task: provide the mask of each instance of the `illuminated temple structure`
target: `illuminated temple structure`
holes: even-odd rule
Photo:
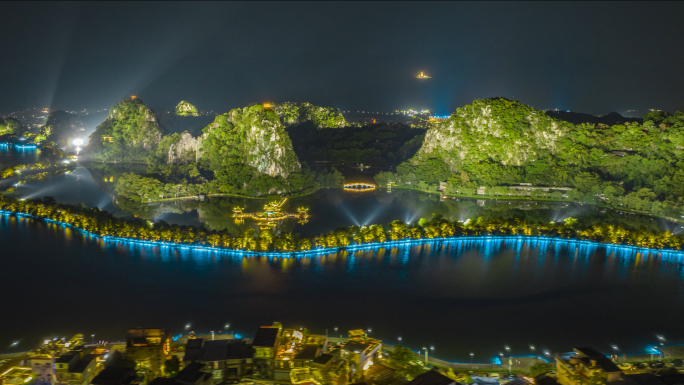
[[[308,222],[308,209],[304,208],[298,208],[296,213],[288,213],[283,211],[282,207],[288,199],[284,197],[280,202],[272,201],[263,206],[263,210],[255,213],[245,213],[243,208],[236,206],[233,210],[233,216],[238,224],[244,223],[244,218],[250,218],[256,220],[260,229],[264,230],[275,226],[277,222],[287,219],[298,219],[298,223],[303,224]]]

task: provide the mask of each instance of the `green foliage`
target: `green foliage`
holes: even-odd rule
[[[543,236],[589,240],[606,243],[632,245],[646,248],[681,250],[684,243],[684,235],[676,235],[668,231],[648,230],[643,226],[631,229],[619,224],[586,221],[578,222],[571,227],[565,223],[538,222],[532,219],[517,217],[502,218],[498,215],[491,217],[479,216],[466,226],[459,222],[452,222],[435,214],[430,221],[421,221],[421,226],[411,226],[397,220],[386,227],[377,224],[361,228],[354,226],[338,229],[334,233],[307,238],[300,235],[284,232],[276,236],[272,233],[258,234],[249,226],[237,234],[226,231],[210,231],[202,227],[170,225],[162,221],[152,223],[141,220],[127,220],[98,209],[56,203],[53,198],[19,200],[0,195],[0,210],[31,215],[64,223],[98,235],[201,245],[209,244],[238,250],[273,251],[289,252],[334,247],[342,247],[352,244],[382,243],[391,240],[414,239],[430,239],[457,236],[504,235]]]
[[[406,370],[406,375],[407,373],[410,377],[414,378],[426,372],[422,365],[409,365],[407,369]]]
[[[202,143],[203,159],[208,163],[209,169],[216,171],[239,164],[251,166],[261,173],[274,177],[279,176],[287,179],[289,174],[299,171],[301,166],[292,148],[292,144],[278,117],[274,112],[266,110],[259,104],[241,109],[235,109],[227,114],[217,116],[214,122],[205,128],[204,132],[207,137]]]
[[[85,153],[89,157],[105,161],[136,161],[145,160],[151,151],[155,150],[162,137],[162,131],[157,121],[156,114],[139,99],[125,98],[111,108],[107,119],[97,127],[95,131],[90,135],[88,144]],[[113,144],[104,139],[111,136]]]
[[[0,118],[0,135],[13,134],[20,134],[21,128],[21,124],[19,120],[14,118],[9,117],[7,118]]]
[[[544,373],[546,373],[555,370],[555,366],[550,363],[540,362],[531,366],[529,370],[529,374],[531,377],[535,377]]]
[[[197,108],[195,106],[184,100],[183,100],[179,102],[174,111],[176,115],[181,116],[199,116],[199,112]]]
[[[338,128],[347,126],[348,124],[341,112],[336,108],[315,106],[309,103],[299,103],[288,102],[275,105],[274,110],[277,115],[281,118],[283,123],[287,125],[293,125],[311,121],[318,129],[327,128]]]
[[[422,181],[431,184],[437,179],[432,170],[438,170],[434,162],[442,162],[452,176],[448,179],[447,192],[460,194],[478,186],[491,186],[485,190],[499,196],[494,187],[515,185],[524,182],[539,186],[571,186],[575,188],[568,193],[569,199],[594,204],[603,202],[613,207],[626,207],[659,215],[678,216],[677,212],[684,204],[684,112],[679,111],[674,114],[655,112],[647,114],[642,125],[632,121],[612,126],[585,123],[576,125],[554,119],[525,105],[503,98],[495,98],[476,101],[457,110],[447,121],[433,125],[428,131],[423,145],[417,155],[397,167],[396,178],[406,185],[415,186]],[[531,196],[561,198],[558,193],[534,192]],[[429,166],[427,174],[421,171],[420,166]],[[643,188],[650,188],[650,193],[638,193]],[[383,175],[386,181],[391,176]],[[441,182],[446,179],[440,174]]]
[[[168,377],[171,377],[179,373],[180,367],[180,361],[176,355],[172,355],[171,358],[164,361],[164,370]]]

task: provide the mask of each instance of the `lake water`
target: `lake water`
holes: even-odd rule
[[[0,215],[0,247],[2,258],[0,277],[4,315],[0,323],[0,352],[18,339],[20,349],[30,349],[47,337],[96,334],[98,339],[121,339],[129,326],[165,327],[178,334],[188,322],[195,331],[220,330],[228,322],[233,330],[250,338],[258,326],[280,321],[288,327],[306,327],[315,332],[371,328],[371,335],[395,344],[399,335],[409,347],[435,346],[434,356],[468,362],[472,351],[476,361],[488,361],[509,345],[514,354],[528,354],[531,343],[540,351],[569,351],[573,346],[590,345],[609,353],[611,344],[618,344],[623,351],[642,352],[645,345],[656,341],[656,334],[664,334],[670,343],[684,340],[681,324],[684,295],[684,264],[679,256],[566,243],[507,240],[456,241],[395,248],[325,254],[304,258],[242,257],[233,254],[105,242],[51,223]],[[413,221],[437,212],[453,220],[479,216],[518,216],[541,220],[558,220],[568,216],[582,216],[598,221],[618,221],[628,226],[676,227],[670,223],[583,206],[544,203],[449,200],[408,191],[357,193],[329,189],[286,202],[287,211],[305,204],[310,209],[311,221],[302,225],[293,220],[278,225],[275,230],[318,233],[353,224],[386,223],[395,219]],[[53,195],[58,201],[96,205],[126,215],[134,214],[174,222],[237,230],[251,223],[236,225],[230,214],[235,204],[245,205],[247,210],[258,210],[266,200],[214,199],[203,202],[177,202],[151,206],[116,205],[105,181],[81,167],[74,173],[18,187],[17,195]],[[7,163],[24,162],[20,154],[6,157]]]

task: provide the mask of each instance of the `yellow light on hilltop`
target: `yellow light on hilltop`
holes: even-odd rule
[[[428,76],[421,71],[420,74],[417,75],[416,78],[423,79],[428,79],[432,77]]]
[[[264,109],[269,110],[273,108],[273,107],[272,103],[270,103],[266,102],[268,103],[263,103],[263,107]]]
[[[138,96],[132,95],[131,94],[131,99],[136,99],[137,97]]]

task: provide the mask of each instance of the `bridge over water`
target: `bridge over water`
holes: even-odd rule
[[[374,184],[366,183],[349,183],[343,185],[344,190],[349,191],[354,191],[358,192],[369,191],[375,190],[376,186]]]

